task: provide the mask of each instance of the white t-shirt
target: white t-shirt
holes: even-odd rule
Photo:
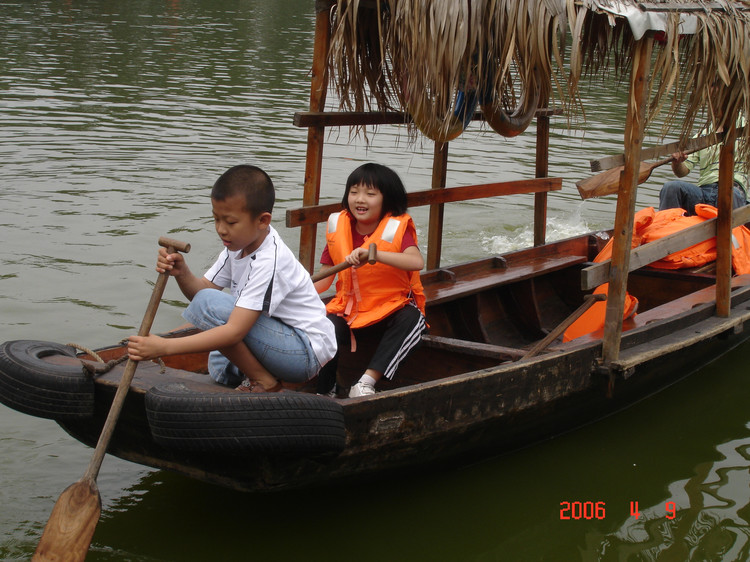
[[[269,226],[269,232],[261,245],[255,252],[240,259],[242,251],[230,252],[225,248],[213,266],[203,276],[219,287],[229,288],[236,300],[235,306],[264,313],[306,333],[319,363],[324,366],[336,353],[336,343],[334,326],[326,316],[326,309],[315,289],[308,273],[280,237],[276,230]]]

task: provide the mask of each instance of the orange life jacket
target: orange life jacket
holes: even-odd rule
[[[666,209],[656,213],[652,223],[642,237],[641,244],[658,240],[666,236],[703,222],[712,217],[706,215],[706,211],[709,206],[700,204],[696,206],[696,216],[685,216],[683,209],[677,208]],[[716,260],[716,238],[710,238],[687,248],[678,251],[650,264],[651,267],[662,269],[678,269],[699,267]]]
[[[418,271],[409,272],[378,262],[357,269],[351,268],[339,272],[336,287],[336,296],[326,305],[327,312],[343,316],[352,328],[361,328],[379,321],[412,301],[425,313],[425,300],[423,289]],[[375,243],[378,251],[401,252],[402,241],[407,228],[413,228],[416,243],[416,233],[412,219],[407,213],[397,217],[387,214],[380,222],[374,232],[365,241],[361,247],[367,248],[371,243]],[[329,215],[326,237],[329,253],[335,264],[342,262],[353,251],[351,214],[345,211]]]
[[[564,332],[563,342],[567,342],[587,334],[603,329],[606,315],[606,301],[597,301]],[[637,247],[640,243],[644,232],[653,222],[655,214],[653,207],[649,207],[636,212],[634,218],[634,225],[631,248]],[[638,307],[638,299],[626,292],[623,315],[623,320],[635,315]],[[612,237],[594,259],[593,262],[603,262],[611,258],[614,239]],[[608,294],[608,282],[601,285],[594,290],[594,294]]]
[[[695,206],[696,216],[685,216],[685,211],[677,207],[655,212],[651,206],[635,213],[632,248],[654,241],[717,216],[717,209],[711,205],[699,204]],[[716,260],[716,241],[713,237],[699,243],[674,253],[650,264],[650,267],[665,269],[678,269],[698,267]],[[732,263],[735,274],[750,273],[750,230],[742,225],[733,229],[733,239]],[[603,261],[611,258],[613,240],[610,240],[594,261]]]
[[[603,330],[606,316],[606,301],[597,301],[572,324],[568,328],[564,333],[563,338],[563,342],[567,342],[584,335],[598,331]],[[623,315],[623,321],[636,315],[638,304],[638,299],[626,292]],[[608,294],[608,282],[601,285],[594,290],[594,294]]]
[[[699,204],[695,208],[696,216],[685,216],[685,211],[677,207],[656,212],[650,207],[635,213],[632,247],[654,241],[717,216],[717,209],[711,205]],[[716,239],[714,237],[679,251],[650,264],[651,267],[665,269],[677,269],[697,267],[716,260]],[[563,341],[568,341],[603,328],[606,308],[605,302],[597,302],[565,331]],[[735,275],[750,273],[750,231],[743,224],[732,230],[732,264]],[[626,293],[624,320],[636,312],[637,299]],[[600,262],[611,258],[613,240],[611,239],[593,261]],[[595,289],[595,293],[606,293],[607,283]]]

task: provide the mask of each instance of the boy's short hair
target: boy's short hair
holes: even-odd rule
[[[348,177],[342,203],[343,208],[349,211],[348,200],[350,188],[355,185],[365,185],[377,188],[383,194],[383,216],[388,213],[394,216],[399,216],[406,213],[408,205],[407,194],[403,183],[397,173],[388,167],[377,163],[366,163],[355,169]]]
[[[254,218],[265,212],[272,213],[275,200],[275,191],[271,178],[261,169],[252,165],[238,165],[229,169],[218,178],[212,187],[211,198],[219,202],[236,195],[244,196],[246,209]]]

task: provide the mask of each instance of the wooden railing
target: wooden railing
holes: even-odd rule
[[[531,193],[543,193],[562,189],[562,179],[544,177],[524,180],[427,190],[407,193],[408,206],[413,207],[463,201],[505,195]],[[286,227],[292,227],[314,224],[325,222],[331,213],[341,210],[341,202],[322,204],[287,210],[286,215]]]

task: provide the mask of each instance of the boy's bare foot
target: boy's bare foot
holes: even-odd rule
[[[234,389],[237,391],[255,393],[263,393],[278,392],[283,389],[282,383],[276,380],[276,384],[267,389],[263,383],[245,378],[239,386]]]

